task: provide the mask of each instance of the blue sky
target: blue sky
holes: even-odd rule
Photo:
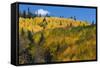
[[[27,11],[28,11],[28,8],[30,8],[30,11],[33,13],[38,10],[41,9],[48,11],[50,14],[48,15],[57,16],[64,16],[66,18],[73,16],[75,16],[77,20],[86,21],[90,22],[91,24],[92,21],[96,22],[96,9],[92,8],[84,8],[70,7],[65,7],[53,6],[49,6],[35,5],[30,5],[20,4],[19,7],[19,11],[23,12],[24,10]]]

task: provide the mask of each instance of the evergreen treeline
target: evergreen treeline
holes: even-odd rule
[[[19,13],[19,17],[28,18],[41,17],[43,16],[41,14],[37,15],[37,14],[31,12],[29,7],[27,11],[25,10],[21,12],[20,10]],[[47,13],[45,17],[50,17]]]
[[[36,17],[36,14],[32,13],[28,7],[28,11],[26,11],[24,10],[23,12],[19,11],[19,17],[28,18]]]

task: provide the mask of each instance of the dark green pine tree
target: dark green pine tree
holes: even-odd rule
[[[76,21],[76,16],[74,16],[74,20]]]
[[[30,9],[28,7],[28,12],[27,17],[30,18]]]
[[[33,35],[32,35],[31,31],[28,31],[28,39],[32,42],[33,42],[33,38],[32,40]]]
[[[44,30],[47,24],[46,18],[42,19],[44,20],[39,24],[42,28],[43,27]]]
[[[94,21],[93,20],[91,25],[94,25]]]
[[[23,17],[26,18],[26,11],[24,9],[23,13]]]

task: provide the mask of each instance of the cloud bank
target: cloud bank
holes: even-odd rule
[[[35,14],[39,16],[47,16],[45,15],[50,14],[50,12],[46,10],[42,9],[38,9],[36,12],[35,10]]]

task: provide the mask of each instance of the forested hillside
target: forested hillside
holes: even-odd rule
[[[96,58],[96,26],[95,24],[91,24],[85,21],[81,21],[71,18],[52,17],[42,17],[26,18],[20,17],[19,20],[19,64],[32,63],[45,63],[66,61],[71,61],[88,60],[95,60]]]

